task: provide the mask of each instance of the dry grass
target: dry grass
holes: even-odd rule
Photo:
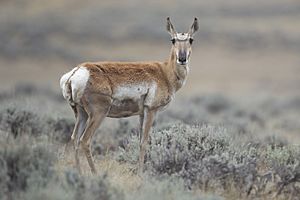
[[[126,164],[122,164],[108,157],[107,157],[103,160],[95,162],[97,163],[95,164],[99,166],[98,170],[107,173],[109,179],[111,184],[116,187],[121,189],[126,192],[132,192],[138,189],[142,183],[142,178],[139,176],[132,170],[135,166],[133,167],[132,165]]]
[[[97,171],[98,175],[102,174],[106,174],[107,179],[113,187],[117,188],[126,193],[135,191],[141,186],[142,182],[142,177],[138,176],[133,170],[136,166],[130,164],[124,163],[120,163],[114,159],[110,155],[106,155],[100,160],[95,158],[95,164]],[[74,156],[74,152],[69,151],[64,154],[64,156],[61,156],[55,164],[55,168],[59,174],[63,175],[65,171],[72,169],[76,169],[75,159]],[[82,175],[86,177],[92,177],[94,176],[91,172],[85,157],[81,151],[80,156]],[[64,152],[64,148],[59,151]]]

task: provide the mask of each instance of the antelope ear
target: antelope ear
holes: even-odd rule
[[[198,20],[195,16],[194,21],[189,31],[189,34],[192,36],[197,30],[198,32],[199,27]]]
[[[175,37],[176,33],[176,32],[171,22],[169,17],[167,17],[167,27],[166,25],[167,30],[173,39]]]

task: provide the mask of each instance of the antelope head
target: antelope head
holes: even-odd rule
[[[177,33],[175,29],[171,22],[169,16],[167,19],[167,30],[171,36],[172,47],[172,51],[173,51],[176,57],[176,63],[179,65],[187,65],[189,61],[191,53],[191,48],[193,41],[193,36],[195,32],[199,29],[198,21],[196,17],[193,23],[188,32],[184,33]]]

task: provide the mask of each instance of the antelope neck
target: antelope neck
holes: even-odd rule
[[[170,81],[170,85],[174,86],[173,87],[174,92],[179,90],[185,83],[187,78],[187,76],[189,69],[188,63],[184,65],[181,65],[177,63],[176,58],[176,54],[174,48],[175,47],[172,47],[168,62],[166,68],[167,68],[167,72],[168,80]]]

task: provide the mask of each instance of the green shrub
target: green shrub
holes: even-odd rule
[[[145,176],[144,179],[143,183],[136,192],[126,194],[126,199],[131,200],[150,200],[154,199],[161,200],[170,200],[168,199],[177,200],[222,200],[223,198],[218,195],[202,195],[198,194],[198,195],[195,194],[191,191],[185,189],[183,181],[175,177],[166,176],[162,176],[158,178],[152,178]]]
[[[42,187],[46,185],[48,181],[53,174],[54,155],[45,149],[43,146],[30,143],[30,141],[23,141],[21,142],[14,142],[6,145],[0,148],[0,156],[1,166],[0,170],[2,190],[0,193],[8,196],[12,196],[16,194],[21,191],[25,191],[33,185],[38,185]]]
[[[222,126],[202,125],[193,126],[184,124],[179,124],[163,129],[154,131],[151,135],[150,144],[146,157],[146,163],[147,171],[153,175],[159,176],[164,174],[173,175],[183,179],[185,184],[189,188],[198,188],[205,191],[213,190],[219,193],[224,193],[231,191],[238,196],[248,196],[257,197],[265,195],[269,195],[269,185],[275,185],[270,194],[276,194],[278,190],[293,192],[293,194],[298,194],[299,185],[291,184],[284,184],[292,181],[294,183],[299,182],[299,148],[291,148],[287,146],[277,149],[271,148],[270,144],[266,143],[262,140],[258,141],[252,140],[247,141],[233,140],[231,136],[235,134],[230,132]],[[133,135],[128,139],[129,143],[125,147],[118,152],[118,160],[124,162],[137,163],[139,151],[139,144],[138,137]],[[280,177],[276,180],[269,179],[268,173],[261,171],[260,166],[265,162],[269,163],[267,167],[272,176]],[[274,144],[279,143],[274,140]]]
[[[299,98],[256,98],[249,101],[238,101],[219,95],[196,96],[184,99],[179,99],[169,107],[166,111],[159,114],[155,127],[150,139],[150,143],[145,161],[146,173],[149,177],[144,174],[141,186],[130,192],[113,187],[106,176],[90,177],[80,176],[74,171],[61,172],[53,171],[53,160],[54,154],[59,154],[56,141],[63,143],[69,141],[74,124],[73,114],[71,110],[58,94],[30,87],[24,86],[16,88],[18,96],[10,93],[0,94],[0,199],[134,199],[221,199],[218,195],[209,196],[195,195],[195,191],[202,193],[215,193],[220,194],[230,199],[253,198],[270,198],[276,195],[280,198],[296,199],[300,194],[300,171],[299,163],[300,153],[299,146],[290,144],[288,140],[284,140],[275,136],[274,131],[292,136],[298,132],[300,123],[299,104]],[[118,120],[106,120],[95,135],[92,148],[95,159],[103,158],[103,155],[110,157],[106,152],[114,152],[118,161],[131,163],[130,167],[136,169],[139,155],[138,118],[131,118]],[[25,95],[27,99],[27,105],[21,107],[17,106],[24,102]],[[58,111],[54,113],[50,112],[54,107]]]
[[[55,140],[65,143],[70,140],[70,136],[73,129],[74,123],[69,120],[65,119],[55,119],[43,117],[36,114],[31,111],[14,108],[7,108],[0,111],[0,130],[4,131],[15,138],[17,137],[21,137],[24,135],[37,137],[40,136],[46,136]]]
[[[1,129],[6,131],[10,133],[15,137],[19,136],[22,134],[38,135],[42,133],[44,127],[41,125],[39,116],[38,115],[28,111],[22,110],[18,110],[15,108],[8,108],[0,112],[1,115],[0,120]]]
[[[110,184],[106,174],[104,174],[94,177],[93,178],[89,177],[80,176],[77,172],[71,171],[66,171],[65,174],[65,180],[64,180],[59,183],[63,183],[64,188],[68,191],[72,191],[71,192],[73,196],[73,199],[78,200],[84,199],[91,200],[103,199],[104,200],[120,200],[124,199],[123,193],[121,191],[114,187]]]

